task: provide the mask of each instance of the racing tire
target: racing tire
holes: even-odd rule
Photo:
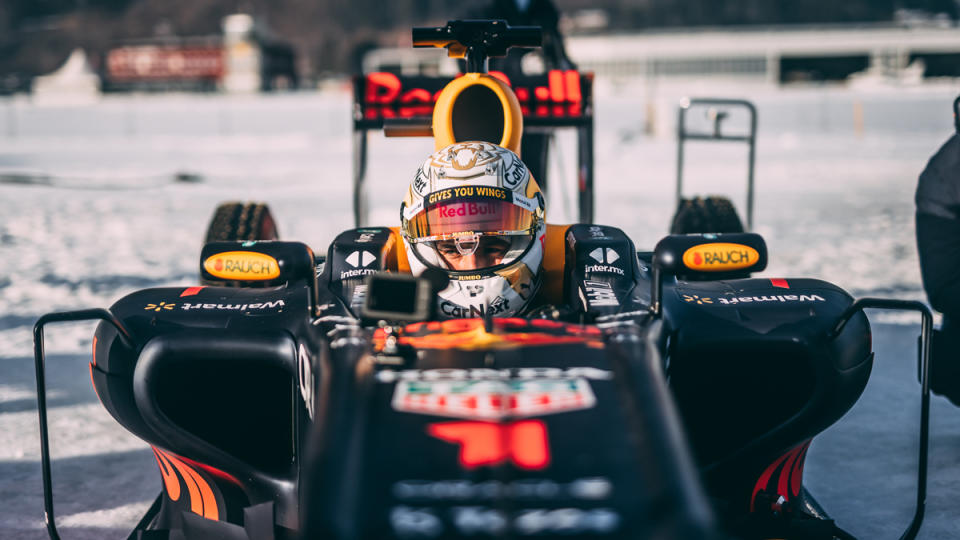
[[[252,203],[229,202],[220,204],[215,211],[208,227],[205,239],[205,243],[217,241],[242,241],[275,240],[279,238],[275,221],[267,205],[263,203]]]
[[[734,206],[730,200],[724,197],[714,196],[709,196],[704,198],[682,199],[673,218],[670,230],[671,234],[727,233],[737,233],[744,232],[744,226]]]

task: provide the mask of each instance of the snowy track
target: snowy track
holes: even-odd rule
[[[32,324],[47,311],[109,306],[123,295],[144,287],[195,284],[202,235],[215,204],[225,200],[263,200],[273,207],[281,235],[324,250],[337,232],[351,226],[348,95],[333,94],[232,99],[205,97],[120,98],[83,108],[46,108],[0,101],[0,538],[44,538],[32,360]],[[922,300],[913,235],[913,192],[918,172],[951,130],[950,106],[955,89],[864,94],[812,89],[759,94],[726,93],[755,100],[761,116],[757,160],[757,229],[768,241],[771,263],[764,275],[818,277],[838,284],[857,296],[876,295]],[[149,449],[118,426],[97,402],[87,372],[92,325],[68,324],[48,328],[48,370],[58,515],[66,538],[123,537],[159,491],[159,478]],[[813,444],[807,469],[811,490],[844,527],[865,538],[891,538],[891,515],[905,525],[912,510],[912,463],[917,387],[905,357],[912,354],[916,328],[905,324],[883,325],[874,332],[878,357],[874,380],[856,409]],[[640,248],[650,247],[665,233],[673,208],[675,142],[642,134],[644,101],[624,93],[599,98],[597,131],[597,221],[625,228]],[[938,397],[934,402],[930,498],[923,538],[958,537],[960,512],[950,503],[960,482],[960,413]],[[374,224],[394,224],[398,201],[418,163],[433,149],[429,140],[386,140],[372,134],[369,172]],[[730,193],[742,207],[745,151],[727,146],[689,146],[687,191]],[[563,136],[558,145],[567,158],[554,163],[554,176],[574,171],[571,140]],[[568,220],[558,183],[552,185],[549,217],[556,222]],[[848,117],[854,100],[864,104],[865,130],[858,138]],[[200,183],[175,182],[177,173],[199,174]]]

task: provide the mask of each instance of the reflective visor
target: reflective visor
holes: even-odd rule
[[[411,241],[416,242],[446,239],[465,234],[494,234],[509,235],[530,234],[536,223],[535,213],[507,201],[482,198],[471,198],[446,201],[429,206],[406,221],[405,232]]]

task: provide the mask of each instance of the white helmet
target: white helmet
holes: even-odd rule
[[[539,187],[519,157],[510,150],[488,142],[460,142],[446,147],[429,156],[417,172],[401,207],[402,235],[413,275],[419,275],[429,267],[443,269],[450,278],[450,284],[439,293],[438,314],[444,318],[480,317],[489,312],[496,316],[510,316],[519,313],[533,297],[539,288],[542,265],[545,228],[545,204]]]

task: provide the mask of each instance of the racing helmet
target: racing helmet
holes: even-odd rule
[[[401,234],[413,275],[420,276],[428,267],[443,270],[450,278],[449,285],[438,294],[438,313],[441,318],[481,317],[488,313],[495,316],[511,316],[520,312],[538,291],[542,272],[543,242],[546,228],[544,199],[537,183],[519,157],[510,150],[488,142],[458,142],[437,151],[428,157],[418,170],[401,206]]]

